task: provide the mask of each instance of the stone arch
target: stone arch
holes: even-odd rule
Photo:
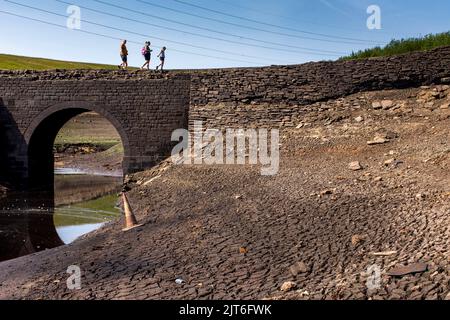
[[[115,117],[102,106],[100,104],[82,101],[72,101],[57,104],[49,107],[34,118],[24,133],[24,137],[27,147],[28,186],[32,189],[50,189],[53,185],[53,169],[54,171],[53,147],[54,141],[59,131],[69,120],[78,115],[87,112],[95,112],[99,114],[109,121],[117,131],[121,138],[124,150],[123,169],[124,174],[129,173],[129,160],[131,155],[129,137],[119,119]]]

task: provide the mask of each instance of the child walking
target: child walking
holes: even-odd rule
[[[151,42],[149,41],[147,41],[142,49],[142,55],[144,56],[145,62],[144,64],[141,68],[141,70],[147,69],[148,70],[150,69],[151,53],[152,51],[150,47],[151,46]]]
[[[166,47],[163,47],[161,50],[161,51],[158,56],[160,59],[160,66],[159,64],[156,68],[157,71],[160,67],[161,68],[161,72],[165,72],[164,71],[165,55]]]

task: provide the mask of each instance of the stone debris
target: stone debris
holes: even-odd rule
[[[325,190],[324,190],[320,192],[320,196],[332,195],[334,192],[333,190],[329,189]]]
[[[359,161],[354,161],[349,164],[349,169],[353,171],[358,171],[363,169],[363,168]]]
[[[379,102],[373,102],[372,104],[372,108],[375,110],[383,109],[382,108],[382,104]]]
[[[365,235],[353,235],[351,239],[351,242],[353,246],[358,246],[360,244],[365,241],[366,237]]]
[[[390,140],[379,136],[376,137],[372,140],[367,142],[367,143],[369,146],[376,145],[384,144],[390,142]]]
[[[387,110],[393,107],[394,106],[394,102],[391,100],[383,100],[381,103],[382,108],[383,110]]]
[[[422,200],[426,198],[426,195],[421,193],[418,193],[416,196],[416,197],[418,200]]]
[[[284,283],[283,284],[280,289],[283,292],[289,292],[295,290],[297,288],[297,284],[295,282],[289,281]]]
[[[364,120],[365,119],[361,116],[359,116],[355,118],[355,121],[359,123],[363,122]]]
[[[384,165],[387,166],[394,165],[392,164],[396,163],[396,159],[394,158],[390,159],[389,159],[384,162]]]
[[[402,266],[396,267],[390,270],[387,274],[392,277],[399,277],[411,274],[422,273],[428,271],[428,264],[424,263],[414,263],[416,264],[411,264],[407,266]]]
[[[146,186],[150,184],[161,177],[161,175],[159,175],[157,176],[152,178],[144,183],[143,182],[143,186]]]
[[[248,249],[245,247],[240,247],[239,249],[239,253],[242,254],[247,254],[248,253]]]
[[[382,252],[376,252],[371,254],[372,256],[381,257],[396,255],[399,252],[395,251],[386,251]]]
[[[297,262],[289,268],[290,273],[294,276],[296,276],[299,274],[305,273],[309,272],[309,269],[304,262]]]

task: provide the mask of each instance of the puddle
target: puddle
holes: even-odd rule
[[[101,228],[106,223],[112,221],[120,217],[120,211],[118,207],[118,198],[117,194],[120,188],[121,178],[77,174],[66,175],[59,175],[55,176],[55,201],[56,205],[53,219],[57,234],[65,244],[70,244],[81,236]]]

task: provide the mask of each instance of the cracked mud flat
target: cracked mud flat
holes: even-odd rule
[[[275,177],[262,177],[258,167],[220,166],[183,166],[159,168],[132,176],[133,188],[129,196],[142,227],[126,233],[122,233],[123,221],[114,222],[70,245],[0,264],[0,298],[27,299],[371,299],[449,299],[450,275],[450,110],[426,107],[421,103],[412,107],[380,111],[354,105],[307,115],[301,129],[283,129],[281,169]],[[388,277],[387,272],[394,267],[421,262],[428,264],[428,271],[399,278]],[[83,275],[81,291],[69,291],[66,287],[68,265],[80,265]],[[367,269],[376,263],[382,272],[380,289],[367,290]],[[371,100],[388,94],[395,99],[404,99],[405,91],[370,94]],[[366,143],[381,134],[390,138],[388,143],[370,146]],[[297,289],[286,294],[279,290],[286,281],[295,282]],[[363,170],[349,170],[349,163],[360,161]],[[396,251],[389,256],[373,256],[374,252]],[[326,126],[323,122],[334,118],[341,119]],[[179,277],[186,282],[182,285],[174,283]],[[358,116],[365,117],[363,122],[353,120]],[[357,95],[346,100],[359,99]]]

